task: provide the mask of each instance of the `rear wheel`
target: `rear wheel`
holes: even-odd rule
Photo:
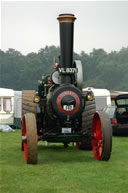
[[[82,115],[82,130],[88,133],[88,137],[86,138],[82,141],[76,143],[77,147],[82,150],[92,150],[91,134],[92,127],[92,123],[93,117],[96,111],[96,109],[95,98],[91,101],[86,101],[86,105],[84,111]],[[85,93],[82,93],[86,95],[86,91]]]
[[[96,112],[93,119],[93,122],[92,127],[93,125],[92,134],[93,135],[92,142],[92,147],[94,156],[96,160],[103,160],[108,161],[110,159],[112,148],[112,131],[111,127],[110,120],[107,115],[103,112]]]
[[[22,139],[23,137],[24,150],[25,162],[28,164],[36,164],[37,162],[37,135],[36,120],[35,115],[32,113],[28,113],[24,115],[23,120],[23,132]]]

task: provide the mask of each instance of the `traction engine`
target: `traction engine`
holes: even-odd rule
[[[108,161],[110,157],[111,153],[112,145],[112,134],[111,130],[110,121],[106,114],[103,112],[97,112],[96,110],[95,99],[92,90],[83,91],[83,74],[82,63],[79,61],[73,61],[73,36],[75,16],[71,14],[62,14],[57,17],[60,27],[60,52],[59,63],[55,65],[54,71],[51,75],[43,76],[39,84],[37,93],[33,97],[33,104],[37,104],[36,107],[36,113],[28,112],[23,110],[22,125],[22,129],[21,146],[24,151],[25,159],[26,163],[31,164],[37,164],[37,143],[41,140],[49,142],[63,143],[66,148],[70,142],[75,142],[78,149],[89,150],[93,150],[94,156],[96,160],[103,160]]]

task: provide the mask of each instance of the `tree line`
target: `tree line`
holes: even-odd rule
[[[32,89],[37,89],[38,84],[38,80],[40,80],[42,75],[50,74],[53,70],[53,56],[60,56],[60,48],[53,46],[46,46],[45,48],[41,48],[37,53],[30,53],[26,55],[22,55],[19,51],[13,49],[9,49],[5,51],[0,50],[0,88],[10,88],[15,90]],[[113,51],[108,53],[102,49],[93,49],[91,53],[88,54],[83,51],[80,54],[74,53],[74,60],[81,60],[83,65],[84,83],[84,87],[105,88],[111,90],[115,90],[128,91],[128,47],[122,49],[119,51]]]

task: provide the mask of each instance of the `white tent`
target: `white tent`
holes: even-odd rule
[[[14,126],[17,128],[21,128],[21,124],[22,112],[22,108],[21,110],[22,106],[22,91],[14,91]]]
[[[0,124],[4,124],[13,125],[14,123],[14,90],[5,88],[0,88]]]

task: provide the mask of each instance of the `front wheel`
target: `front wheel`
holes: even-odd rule
[[[28,164],[36,164],[37,162],[37,135],[36,120],[35,115],[32,113],[28,113],[23,116],[23,133],[22,137],[24,140],[23,145],[24,143],[24,150],[25,162]]]
[[[92,127],[92,137],[93,135],[92,142],[92,147],[94,156],[96,160],[103,160],[108,161],[110,159],[112,148],[112,131],[111,127],[110,120],[107,115],[103,112],[96,112],[93,118]]]

